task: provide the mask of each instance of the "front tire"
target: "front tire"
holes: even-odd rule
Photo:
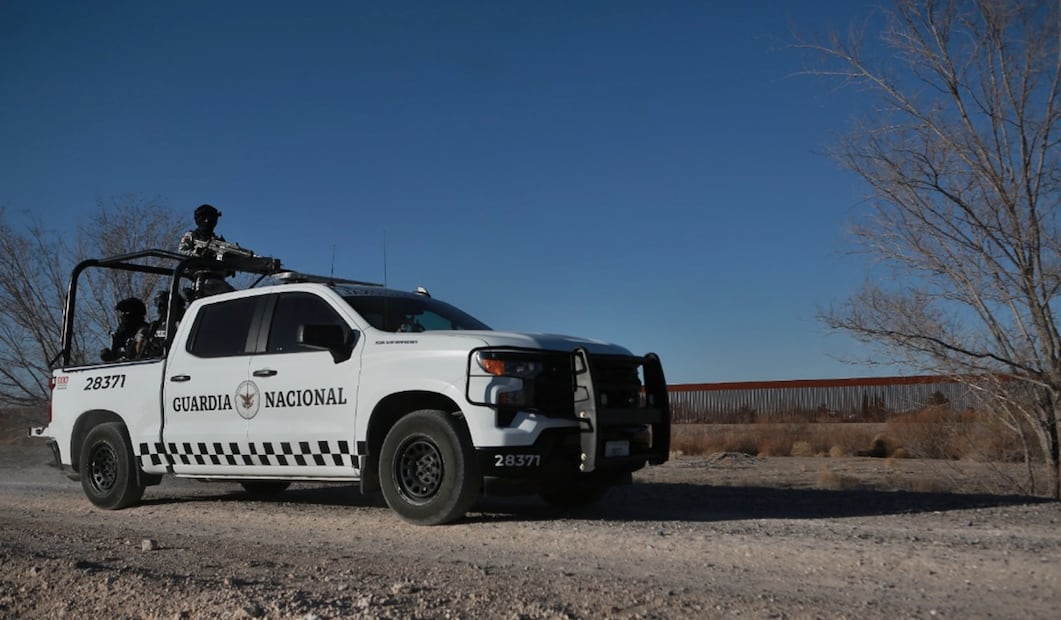
[[[89,500],[98,507],[110,510],[116,510],[131,506],[139,502],[143,495],[145,488],[139,477],[138,466],[128,441],[125,429],[120,423],[112,422],[97,425],[87,435],[82,446],[79,462],[82,487]]]
[[[462,517],[476,500],[482,482],[474,448],[466,432],[456,424],[452,415],[439,410],[420,410],[407,415],[399,420],[386,435],[380,452],[379,475],[383,494],[388,505],[404,520],[419,525],[434,525],[448,523]]]

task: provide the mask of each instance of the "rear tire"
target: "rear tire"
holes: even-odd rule
[[[134,505],[142,498],[145,488],[139,477],[139,467],[131,449],[125,428],[119,423],[111,422],[97,425],[87,435],[82,446],[79,462],[82,487],[89,500],[98,507],[110,510],[116,510]]]
[[[456,424],[452,415],[439,410],[420,410],[407,415],[399,420],[385,436],[380,455],[379,474],[382,491],[388,505],[404,520],[418,525],[434,525],[448,523],[462,517],[476,500],[481,484],[481,477],[475,451],[466,432]]]

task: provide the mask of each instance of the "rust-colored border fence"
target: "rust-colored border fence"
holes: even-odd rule
[[[958,410],[975,406],[976,397],[966,385],[952,378],[937,376],[909,376],[864,378],[688,384],[669,385],[668,390],[673,423],[743,423],[789,417],[818,421],[881,421],[894,414],[920,409],[927,406],[946,404]]]

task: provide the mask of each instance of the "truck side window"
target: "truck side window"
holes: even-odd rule
[[[345,336],[349,333],[349,326],[326,301],[315,295],[309,293],[295,292],[282,294],[278,298],[270,327],[267,348],[267,354],[286,353],[313,350],[299,345],[296,341],[299,327],[304,324],[330,324],[343,326]]]
[[[203,307],[197,315],[192,338],[188,348],[190,353],[199,357],[220,357],[246,354],[247,339],[254,316],[255,305],[259,303],[259,298],[252,297],[211,304]]]

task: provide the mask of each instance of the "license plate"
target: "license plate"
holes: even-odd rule
[[[605,443],[605,457],[622,457],[629,456],[630,451],[629,448],[629,441],[609,441]]]

